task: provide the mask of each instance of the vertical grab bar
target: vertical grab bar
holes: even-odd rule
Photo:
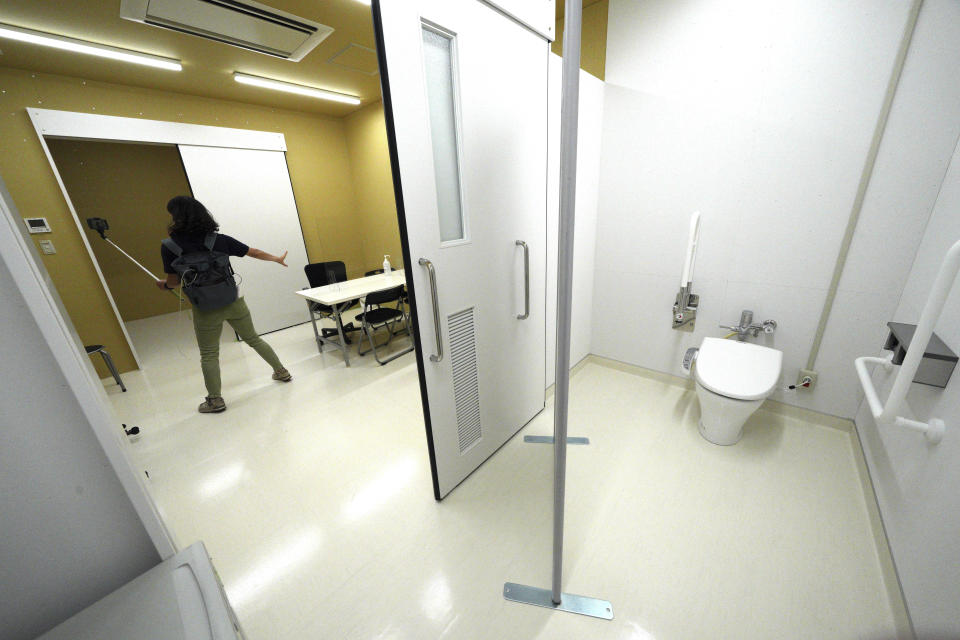
[[[524,320],[530,317],[530,285],[529,262],[529,248],[526,242],[522,240],[517,240],[515,244],[523,248],[524,256],[524,272],[525,276],[524,285],[524,313],[516,315],[518,320]]]
[[[701,214],[697,210],[691,217],[687,246],[682,270],[680,288],[673,306],[672,323],[672,328],[676,329],[692,323],[696,320],[696,316],[699,303],[699,296],[691,293],[693,275],[700,239]]]
[[[428,272],[431,290],[431,294],[435,329],[436,344],[437,354],[429,356],[431,361],[437,363],[443,360],[443,353],[441,329],[438,300],[435,271],[434,267],[431,261],[425,258],[419,258],[419,264],[426,267]]]
[[[700,239],[701,213],[697,211],[692,214],[688,238],[688,242],[682,271],[680,287],[689,289],[692,280]]]
[[[918,369],[925,350],[954,283],[960,273],[960,240],[948,250],[932,286],[911,341],[911,346],[901,364],[885,404],[881,404],[865,364],[878,364],[888,370],[894,366],[889,358],[862,357],[855,359],[855,367],[872,414],[878,423],[888,423],[922,432],[933,445],[941,442],[946,426],[942,419],[933,418],[926,422],[907,419],[899,414]]]

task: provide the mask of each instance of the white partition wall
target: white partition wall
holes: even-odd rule
[[[802,394],[784,389],[806,365],[909,13],[910,2],[791,0],[783,2],[707,3],[610,0],[597,247],[592,354],[681,376],[684,351],[721,332],[718,325],[736,323],[743,309],[753,309],[756,318],[778,320],[779,328],[759,341],[784,352],[783,375],[772,399],[839,416],[852,417],[862,396],[851,361],[885,338],[885,322],[893,308],[929,206],[929,190],[947,166],[930,160],[953,134],[951,120],[935,115],[954,100],[938,86],[955,87],[956,64],[911,71],[914,50],[907,57],[903,81],[923,80],[924,91],[915,100],[898,93],[889,124],[918,149],[904,156],[885,136],[816,367],[820,374],[815,392]],[[678,290],[691,212],[702,212],[702,232],[693,291],[701,296],[695,329],[689,333],[671,329],[671,308]],[[930,45],[946,53],[949,37]],[[878,268],[878,251],[887,257]]]
[[[866,402],[861,405],[856,422],[905,599],[918,638],[960,638],[960,618],[957,614],[960,592],[960,494],[957,490],[960,478],[960,374],[955,370],[945,389],[919,384],[911,385],[904,407],[905,417],[923,421],[938,418],[946,421],[946,433],[940,445],[932,446],[919,434],[875,421]],[[917,323],[938,271],[950,246],[960,238],[960,146],[957,146],[897,309],[890,320],[908,323]],[[954,284],[935,328],[936,334],[955,352],[960,350],[960,284]],[[873,378],[881,399],[887,398],[898,372],[885,373],[878,366]],[[942,29],[942,22],[929,28]],[[960,11],[951,9],[958,18]]]
[[[180,153],[194,197],[204,204],[221,226],[221,231],[249,245],[277,255],[288,250],[287,269],[277,264],[248,258],[232,260],[233,267],[241,277],[240,290],[250,308],[257,331],[262,334],[305,322],[308,318],[305,306],[292,293],[305,285],[304,267],[308,261],[284,152],[246,149],[179,145]]]

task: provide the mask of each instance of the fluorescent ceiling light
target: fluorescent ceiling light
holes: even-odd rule
[[[358,105],[362,102],[358,97],[297,84],[269,79],[237,72],[233,72],[234,78],[237,82],[269,89],[297,94],[315,98],[334,101],[354,105]]]
[[[176,60],[93,43],[85,41],[4,24],[0,23],[0,37],[46,46],[68,51],[96,56],[168,70],[180,71],[182,67],[180,61]]]

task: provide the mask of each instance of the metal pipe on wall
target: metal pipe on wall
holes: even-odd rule
[[[899,84],[906,58],[912,39],[923,0],[914,0],[910,10],[885,94],[884,101],[876,124],[868,153],[862,171],[855,198],[845,230],[816,332],[806,365],[806,369],[814,370],[821,344],[837,293],[837,291],[873,172],[892,106]]]

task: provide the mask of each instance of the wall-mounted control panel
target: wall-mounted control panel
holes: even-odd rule
[[[25,218],[24,221],[30,234],[44,233],[48,233],[52,231],[46,219],[42,217],[33,217],[31,218]]]

